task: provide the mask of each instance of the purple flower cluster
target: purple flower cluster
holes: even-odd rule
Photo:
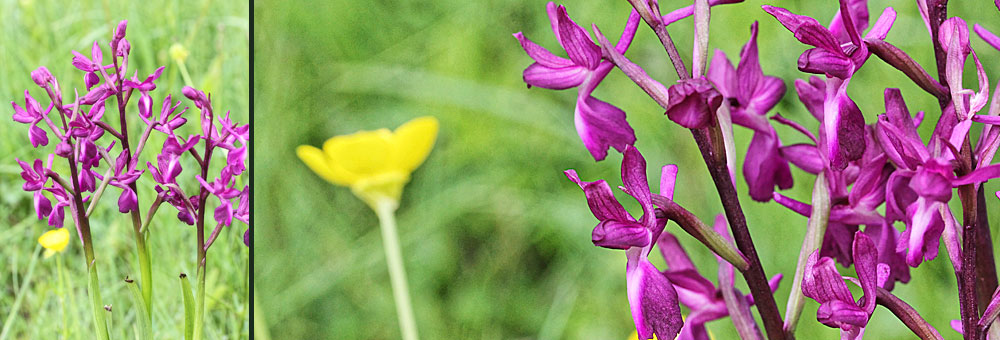
[[[233,218],[249,224],[248,186],[237,189],[237,180],[246,170],[249,127],[213,113],[210,97],[201,91],[188,87],[183,88],[183,94],[201,110],[201,132],[184,137],[179,134],[188,119],[184,117],[187,107],[180,109],[181,101],[173,101],[169,94],[163,101],[158,115],[153,113],[154,101],[151,94],[165,67],[160,67],[141,80],[137,70],[127,79],[131,45],[125,37],[127,22],[123,21],[115,28],[107,59],[101,44],[95,41],[88,56],[73,50],[72,65],[82,72],[86,92],[82,96],[76,89],[72,98],[64,97],[57,79],[43,66],[31,73],[32,80],[47,93],[49,101],[45,109],[26,89],[24,107],[13,101],[14,121],[29,125],[28,138],[34,148],[54,145],[46,163],[39,159],[29,163],[18,159],[25,182],[22,189],[34,193],[34,206],[39,219],[46,219],[51,226],[62,227],[66,208],[70,208],[72,217],[79,227],[81,218],[89,218],[91,209],[83,203],[99,200],[108,185],[122,190],[116,202],[120,213],[138,214],[140,206],[136,183],[147,171],[157,184],[155,200],[149,208],[149,215],[154,214],[161,202],[168,202],[179,211],[178,218],[188,224],[195,224],[207,196],[211,194],[220,200],[214,216],[219,225],[231,225]],[[192,176],[200,183],[194,195],[186,194],[178,178],[182,173],[181,156],[189,153],[202,171],[200,176]],[[167,136],[156,158],[157,164],[139,164],[139,158],[150,135],[154,130]],[[144,130],[140,138],[129,135],[130,116],[125,111],[134,93],[138,95],[137,108]],[[225,163],[218,178],[211,182],[206,181],[213,152],[225,150]],[[119,128],[114,127],[104,120],[107,105],[117,105]],[[70,173],[58,173],[52,166],[56,158],[67,159]],[[248,230],[243,242],[249,245]],[[55,199],[54,203],[43,192],[47,192]]]
[[[939,68],[937,80],[886,38],[898,14],[889,6],[872,23],[867,0],[843,0],[828,26],[780,7],[766,5],[762,8],[809,48],[799,54],[797,69],[816,76],[793,80],[798,99],[819,124],[815,132],[779,114],[769,114],[787,91],[784,79],[763,74],[757,46],[758,23],[751,24],[749,41],[743,46],[736,66],[719,50],[707,64],[707,27],[712,6],[740,1],[694,1],[694,5],[661,17],[657,1],[629,1],[634,9],[619,42],[612,46],[595,25],[593,37],[569,18],[563,6],[547,5],[554,33],[570,59],[559,58],[515,33],[534,63],[523,72],[526,84],[553,89],[581,87],[576,112],[576,127],[588,150],[600,162],[610,146],[622,152],[622,189],[641,203],[643,216],[636,220],[621,207],[605,181],[583,182],[572,169],[565,174],[582,188],[598,222],[591,241],[599,247],[626,250],[628,298],[639,337],[705,339],[704,322],[730,315],[743,337],[761,337],[754,321],[733,312],[756,300],[769,338],[781,339],[793,332],[802,306],[790,298],[786,320],[777,313],[735,192],[733,123],[754,132],[742,164],[749,197],[760,202],[774,201],[808,218],[819,238],[814,247],[804,242],[795,281],[799,293],[820,303],[817,319],[823,324],[841,329],[844,338],[860,338],[877,302],[889,308],[920,337],[940,337],[910,306],[890,293],[896,282],[910,282],[910,269],[936,258],[942,239],[958,276],[964,335],[974,338],[1000,315],[1000,298],[990,304],[996,313],[978,316],[975,305],[985,306],[998,282],[989,245],[987,220],[982,184],[1000,176],[1000,164],[991,164],[1000,142],[1000,83],[989,98],[989,78],[971,44],[969,26],[962,18],[945,16],[946,0],[917,0]],[[740,255],[748,260],[747,267],[740,267],[753,296],[722,300],[713,284],[699,275],[672,234],[663,230],[670,219],[721,256],[720,247],[705,235],[729,236],[719,219],[714,234],[680,211],[672,196],[677,166],[664,166],[659,197],[650,193],[645,177],[645,162],[633,146],[636,138],[622,110],[591,97],[594,88],[613,68],[617,67],[664,109],[668,119],[691,130],[717,187]],[[852,80],[873,54],[905,75],[940,103],[938,117],[929,140],[922,139],[917,130],[930,114],[911,112],[898,88],[884,89],[884,112],[865,115],[847,93]],[[680,79],[666,87],[624,56],[642,18],[661,41]],[[690,73],[665,28],[683,17],[694,15],[695,41]],[[812,203],[802,202],[775,191],[793,187],[790,164],[818,177]],[[863,297],[856,301],[834,265],[854,266]],[[811,143],[783,144],[772,123],[783,124],[804,135]],[[661,273],[647,260],[653,245],[659,245],[669,269]],[[989,45],[1000,50],[1000,38],[977,23],[972,30]],[[964,71],[970,55],[978,86],[963,89]],[[950,206],[956,188],[962,205],[960,222]],[[720,267],[729,266],[730,276],[720,275],[731,282],[734,261],[720,261]],[[685,322],[681,320],[679,303],[692,309]],[[972,141],[973,126],[980,130],[978,141]]]

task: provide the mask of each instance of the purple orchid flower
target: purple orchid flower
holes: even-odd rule
[[[535,62],[523,71],[523,80],[529,85],[558,90],[579,87],[575,115],[575,126],[585,146],[596,160],[600,161],[606,157],[608,148],[612,147],[621,152],[628,145],[632,145],[636,140],[632,129],[625,120],[625,112],[609,103],[594,98],[591,94],[614,66],[611,62],[603,61],[600,47],[594,43],[588,32],[568,17],[565,7],[549,2],[547,8],[553,31],[559,43],[567,53],[569,59],[559,57],[528,39],[520,32],[514,34],[525,51]],[[624,31],[615,49],[621,53],[625,52],[633,39],[639,22],[639,15],[634,10],[629,18]]]
[[[899,90],[890,88],[885,90],[886,114],[880,116],[876,128],[879,143],[898,170],[890,176],[886,189],[886,218],[890,220],[903,220],[908,226],[900,238],[898,248],[907,250],[907,263],[916,268],[923,260],[930,260],[936,257],[940,238],[947,225],[955,222],[947,203],[952,196],[952,188],[965,184],[980,183],[1000,176],[1000,165],[983,166],[959,178],[955,176],[950,160],[953,155],[933,157],[932,149],[941,148],[940,143],[925,147],[916,131],[917,121],[910,116]],[[955,125],[953,109],[949,106],[942,115],[942,119],[951,119],[951,126]],[[946,140],[941,130],[937,129],[931,139]]]
[[[806,81],[799,79],[794,82],[800,100],[820,123],[818,138],[797,124],[782,118],[775,118],[778,122],[788,125],[803,133],[816,144],[807,146],[805,144],[781,148],[781,153],[787,160],[805,170],[816,173],[823,169],[841,171],[848,167],[850,162],[860,159],[866,149],[864,117],[855,102],[847,96],[846,91],[850,79],[829,78],[825,81],[815,76]]]
[[[879,263],[875,244],[864,232],[857,232],[854,237],[852,251],[855,258],[855,268],[858,278],[845,278],[862,287],[863,295],[857,303],[836,268],[833,258],[825,257],[820,258],[818,252],[813,253],[808,260],[802,286],[803,294],[819,302],[820,306],[817,312],[817,320],[827,326],[841,328],[842,339],[861,339],[865,328],[874,310],[876,301],[876,288],[884,285],[889,276],[889,266],[883,263]]]
[[[776,185],[781,189],[790,189],[793,183],[789,165],[779,151],[781,144],[776,132],[766,119],[766,115],[785,94],[785,86],[780,78],[763,75],[759,62],[757,44],[758,23],[754,22],[751,27],[751,37],[742,49],[738,66],[734,68],[722,50],[717,50],[708,71],[707,77],[715,84],[726,100],[733,123],[752,129],[754,133],[744,162],[743,173],[748,184],[750,197],[757,201],[769,201]]]
[[[38,123],[45,119],[53,107],[52,104],[43,112],[38,102],[25,89],[25,107],[23,108],[12,101],[11,104],[15,112],[13,116],[13,121],[30,125],[29,132],[29,139],[33,147],[44,146],[48,145],[48,139],[46,131],[38,127]]]
[[[763,9],[774,17],[793,34],[798,41],[815,47],[804,52],[798,60],[798,68],[804,72],[822,74],[847,80],[861,67],[871,54],[863,42],[860,34],[868,25],[868,17],[867,0],[840,0],[840,9],[827,29],[814,18],[795,14],[783,8],[764,5]],[[896,12],[889,6],[882,13],[870,31],[865,35],[864,39],[884,39],[895,20]]]
[[[666,221],[657,221],[645,173],[646,165],[644,158],[635,148],[630,145],[625,147],[622,168],[623,190],[638,201],[643,211],[643,216],[638,220],[634,219],[621,205],[614,196],[609,185],[603,180],[588,182],[581,181],[574,169],[564,171],[567,177],[581,187],[586,195],[591,211],[600,222],[593,230],[592,239],[595,245],[607,248],[625,250],[628,260],[626,268],[627,294],[637,332],[640,339],[651,339],[654,334],[660,339],[672,339],[677,335],[683,324],[678,303],[678,295],[671,281],[652,265],[648,258],[654,240],[658,240]],[[662,170],[660,194],[672,199],[677,166],[667,164]]]

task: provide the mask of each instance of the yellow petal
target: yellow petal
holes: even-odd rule
[[[360,178],[377,175],[389,171],[396,170],[390,158],[393,156],[392,133],[385,128],[373,131],[362,131],[350,135],[336,136],[326,141],[323,146],[323,150],[330,161],[329,165],[333,171],[335,166]]]
[[[56,252],[60,252],[64,250],[68,243],[70,234],[66,228],[59,228],[57,229],[48,231],[38,238],[38,242],[45,248]]]
[[[410,173],[421,164],[422,164],[430,152],[435,142],[439,127],[439,122],[435,117],[429,116],[414,119],[402,125],[396,129],[393,142],[396,146],[396,163],[402,169]]]
[[[359,178],[355,175],[345,171],[338,166],[336,167],[331,166],[329,159],[323,151],[315,147],[307,145],[297,147],[296,152],[299,158],[314,172],[324,179],[336,185],[350,186]]]

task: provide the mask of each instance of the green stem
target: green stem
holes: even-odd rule
[[[64,271],[60,254],[56,254],[56,259],[57,269],[58,275],[59,287],[58,291],[60,296],[67,296],[66,284],[64,277]],[[71,326],[68,323],[67,319],[66,304],[62,302],[60,305],[62,317],[62,322],[63,326],[62,333],[62,339],[69,339],[69,330]],[[75,304],[72,305],[75,307]]]
[[[29,264],[28,270],[22,283],[12,306],[3,324],[3,328],[0,332],[0,340],[6,339],[13,323],[14,316],[19,314],[18,311],[22,302],[26,292],[29,291],[34,269],[42,246],[39,243],[36,247],[33,253],[31,262]]]
[[[807,231],[801,248],[791,289],[786,307],[784,330],[788,334],[794,334],[805,301],[801,285],[804,275],[806,263],[810,255],[820,248],[828,223],[831,203],[824,171],[816,177],[812,198],[812,212],[807,225]]]
[[[417,328],[409,295],[405,271],[399,244],[394,213],[397,205],[395,201],[385,199],[377,201],[376,212],[380,222],[387,262],[402,335],[403,340],[418,340]]]

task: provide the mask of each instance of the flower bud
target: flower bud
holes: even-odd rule
[[[46,88],[48,84],[54,83],[54,79],[51,73],[46,67],[43,66],[31,72],[31,78],[39,87]]]
[[[114,31],[114,35],[113,39],[115,40],[119,40],[123,39],[126,33],[127,24],[127,20],[123,20],[118,23],[118,24],[115,30]]]
[[[721,104],[723,97],[713,86],[711,82],[703,78],[682,80],[668,89],[669,98],[666,114],[671,120],[687,128],[705,128],[715,123],[715,113]]]

